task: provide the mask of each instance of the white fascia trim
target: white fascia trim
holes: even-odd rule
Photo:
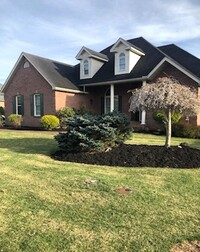
[[[142,52],[133,47],[130,46],[127,42],[127,41],[122,38],[119,38],[117,41],[110,50],[110,52],[119,52],[117,51],[119,50],[115,49],[117,45],[121,42],[122,43],[126,46],[125,50],[129,50],[141,56],[143,56],[146,54]]]
[[[95,58],[102,61],[108,62],[110,60],[102,58],[101,58],[95,55],[89,54],[92,55],[88,57],[93,58]]]
[[[102,61],[108,62],[108,59],[102,58],[92,54],[86,49],[88,48],[82,47],[81,49],[75,58],[78,60],[79,60],[83,59],[79,56],[82,54],[83,50],[84,51],[88,53],[88,57],[95,58]]]
[[[148,77],[144,76],[140,78],[131,79],[123,80],[109,81],[101,82],[86,84],[80,84],[80,86],[100,86],[113,84],[126,83],[135,82],[147,80],[147,78]]]
[[[53,90],[58,91],[72,93],[87,94],[88,94],[88,92],[77,90],[62,88],[57,87],[53,88]]]
[[[124,44],[124,46],[125,44],[127,48],[125,49],[130,49],[130,45],[127,44],[129,43],[125,42],[127,41],[122,38],[119,38],[116,42],[112,47],[110,50],[110,52],[117,52],[117,50],[115,49],[120,42]]]
[[[2,91],[3,91],[7,84],[10,79],[15,71],[22,58],[25,57],[27,61],[31,63],[31,64],[40,74],[50,85],[52,88],[52,89],[56,87],[43,75],[31,61],[32,60],[29,60],[27,56],[22,52],[14,66],[7,79],[6,80],[4,85],[3,86]]]
[[[88,54],[88,52],[84,46],[83,46],[75,57],[77,60],[80,60],[80,56],[83,50],[87,51]]]
[[[15,71],[19,63],[24,55],[22,52],[15,64],[11,71],[4,84],[2,87],[1,92],[2,90],[2,93],[5,88],[11,77]]]
[[[186,70],[186,69],[181,66],[174,61],[166,57],[164,58],[163,58],[155,68],[148,74],[147,78],[149,79],[161,66],[162,64],[163,66],[164,62],[167,62],[175,67],[190,78],[192,79],[199,84],[200,84],[200,79]]]
[[[145,56],[145,53],[142,52],[136,49],[136,48],[131,47],[126,49],[129,50],[140,56]]]

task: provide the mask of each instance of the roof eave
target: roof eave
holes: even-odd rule
[[[66,92],[71,93],[83,94],[87,94],[89,93],[84,91],[71,89],[56,87],[54,87],[53,90],[56,91]]]
[[[111,81],[97,82],[85,84],[81,84],[78,86],[101,86],[111,84],[127,83],[134,82],[143,81],[148,79],[147,76],[141,76],[143,77],[129,79],[119,80]]]
[[[199,86],[200,84],[200,78],[199,78],[195,75],[193,74],[182,66],[175,61],[167,57],[164,57],[152,70],[148,75],[147,78],[149,79],[153,78],[152,77],[165,62],[167,62],[175,67],[180,71],[196,82]]]

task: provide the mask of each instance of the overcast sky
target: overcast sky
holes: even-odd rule
[[[4,83],[9,74],[22,51],[48,58],[71,64],[77,64],[75,57],[83,45],[93,50],[100,51],[105,48],[116,42],[119,37],[129,39],[141,36],[156,46],[174,43],[196,56],[200,58],[200,0],[169,0],[165,1],[161,0],[0,0],[0,83]]]

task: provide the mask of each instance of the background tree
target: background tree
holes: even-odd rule
[[[160,77],[153,83],[147,84],[141,88],[132,90],[132,95],[130,99],[130,107],[129,111],[135,112],[139,110],[159,111],[163,111],[166,115],[166,137],[165,146],[169,147],[171,144],[171,121],[172,113],[179,113],[186,116],[192,116],[198,114],[200,111],[200,100],[198,99],[197,92],[189,87],[182,85],[175,79],[171,77]]]

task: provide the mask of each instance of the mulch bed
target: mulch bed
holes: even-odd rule
[[[57,160],[64,161],[81,163],[90,164],[111,166],[134,167],[160,167],[183,168],[200,168],[200,150],[194,149],[184,145],[180,146],[173,146],[169,148],[162,146],[136,145],[132,145],[124,144],[110,150],[106,152],[94,153],[65,153],[61,151],[58,151],[51,156]]]

